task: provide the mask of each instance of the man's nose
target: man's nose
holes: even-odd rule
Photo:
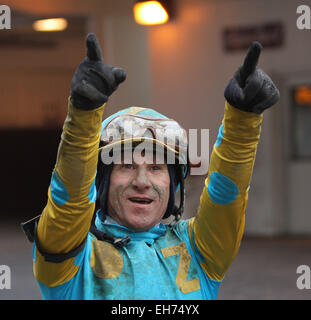
[[[132,183],[133,187],[139,190],[142,190],[149,189],[152,185],[147,175],[146,169],[144,168],[139,168],[136,170],[136,174],[134,178]]]

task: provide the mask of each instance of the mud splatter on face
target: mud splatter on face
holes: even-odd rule
[[[167,167],[154,168],[147,164],[137,165],[133,167],[121,167],[115,166],[111,174],[108,198],[108,212],[109,216],[119,223],[131,229],[138,231],[148,230],[161,221],[168,205],[170,188],[170,179]],[[144,196],[152,200],[150,203],[143,205],[138,205],[136,201],[132,201],[131,198],[139,197]]]
[[[160,199],[164,198],[163,197],[164,195],[165,197],[166,193],[165,189],[162,188],[153,183],[151,183],[153,188],[157,193],[158,194]]]
[[[110,188],[109,192],[108,203],[108,214],[117,221],[119,220],[117,219],[116,219],[118,215],[118,212],[120,212],[121,208],[120,196],[124,187],[123,184],[119,184],[115,189],[111,188]]]

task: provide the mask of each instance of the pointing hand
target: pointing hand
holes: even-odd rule
[[[71,102],[77,109],[89,110],[97,108],[107,102],[109,97],[117,88],[119,84],[125,80],[126,74],[123,69],[106,65],[102,59],[101,50],[96,37],[92,32],[87,37],[86,42],[87,56],[79,65],[74,74],[71,84]]]
[[[259,114],[276,103],[280,97],[279,91],[266,73],[257,67],[258,62],[262,47],[259,42],[253,42],[248,50],[243,64],[237,71],[226,87],[224,94],[227,101],[233,106],[243,111],[252,112]]]

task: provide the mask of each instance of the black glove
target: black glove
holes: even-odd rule
[[[77,109],[90,110],[97,108],[107,102],[109,97],[117,88],[119,84],[125,80],[126,74],[124,70],[119,68],[113,67],[106,65],[102,59],[100,47],[96,38],[95,34],[91,33],[86,37],[87,56],[79,65],[74,74],[71,84],[71,102]]]
[[[224,94],[226,99],[232,106],[244,111],[260,114],[266,109],[272,106],[279,100],[280,96],[279,91],[267,74],[257,67],[259,57],[262,47],[259,42],[253,42],[249,48],[243,64],[238,70],[225,88]]]

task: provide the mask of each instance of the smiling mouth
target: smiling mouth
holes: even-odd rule
[[[129,198],[130,201],[134,203],[141,204],[147,204],[145,205],[152,203],[153,201],[152,199],[146,198],[142,198],[133,197]]]

